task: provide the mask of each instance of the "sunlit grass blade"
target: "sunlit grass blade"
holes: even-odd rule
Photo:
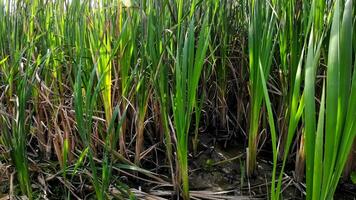
[[[273,162],[272,180],[271,185],[271,199],[275,200],[279,198],[278,196],[279,196],[280,191],[275,189],[276,172],[277,168],[277,138],[275,125],[272,108],[270,99],[268,94],[267,83],[265,79],[265,77],[261,61],[259,61],[259,72],[261,80],[262,85],[262,89],[266,106],[268,115],[268,121],[270,128],[272,144]]]
[[[320,53],[319,48],[321,47],[317,47],[314,37],[313,30],[310,34],[307,56],[306,60],[305,75],[305,87],[304,89],[305,107],[304,117],[305,121],[305,139],[306,145],[305,143],[306,153],[306,182],[308,186],[307,189],[307,194],[311,194],[313,190],[312,183],[313,185],[313,173],[315,145],[315,140],[314,135],[316,131],[316,122],[315,97],[315,79],[317,66],[319,59]]]
[[[127,105],[131,103],[131,97],[129,93],[131,89],[132,85],[132,80],[131,75],[133,67],[134,68],[132,63],[135,58],[137,52],[135,51],[137,47],[136,40],[138,29],[138,19],[137,21],[138,14],[135,9],[131,8],[131,0],[123,3],[130,6],[125,8],[124,9],[122,1],[119,1],[119,9],[117,15],[117,28],[122,38],[119,44],[117,59],[117,70],[119,71],[120,83],[120,93],[121,109],[123,110]],[[120,151],[122,154],[126,154],[126,127],[127,121],[125,120],[123,124],[119,142],[120,144]],[[124,21],[125,17],[127,20],[127,24],[125,25]]]
[[[89,41],[91,53],[94,65],[98,66],[97,67],[97,73],[98,78],[103,77],[102,86],[102,94],[103,102],[105,110],[105,113],[107,124],[111,121],[112,114],[111,85],[112,66],[111,61],[111,41],[112,39],[110,34],[111,30],[105,25],[106,21],[105,17],[106,13],[102,9],[94,10],[93,18],[97,20],[92,20],[92,24],[89,24]]]
[[[325,84],[323,84],[322,98],[321,99],[319,112],[318,123],[315,138],[315,151],[319,154],[314,156],[314,166],[313,170],[314,174],[313,181],[313,190],[312,199],[320,199],[320,195],[321,175],[323,173],[322,169],[323,160],[322,162],[323,154],[323,142],[324,142],[323,138],[325,113]]]

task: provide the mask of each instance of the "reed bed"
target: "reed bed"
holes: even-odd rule
[[[61,1],[39,0],[5,0],[0,2],[0,172],[0,198],[55,199],[180,199],[230,199],[259,197],[253,188],[265,187],[262,197],[275,200],[287,198],[288,188],[294,188],[301,199],[334,199],[345,184],[351,185],[355,145],[356,125],[356,14],[354,0],[311,1],[295,0],[208,0],[204,1],[192,0],[65,0]],[[214,187],[203,189],[208,191],[193,191],[200,187],[194,185],[197,172],[211,173],[224,167],[229,162],[234,168],[229,175],[240,177],[231,181],[227,191],[211,191]],[[221,145],[226,152],[232,147],[242,154],[215,162],[204,157],[213,151],[218,152]],[[255,185],[262,176],[265,181],[261,186]],[[264,177],[264,170],[272,175]],[[214,182],[207,177],[203,182]]]

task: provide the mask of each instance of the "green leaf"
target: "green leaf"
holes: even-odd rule
[[[353,171],[350,176],[351,180],[353,184],[356,184],[356,172],[354,171]]]

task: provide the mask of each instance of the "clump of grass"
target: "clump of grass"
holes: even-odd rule
[[[112,110],[111,90],[112,78],[112,70],[111,51],[112,31],[110,30],[107,8],[100,7],[94,11],[92,18],[91,22],[89,25],[89,31],[88,35],[91,54],[92,56],[93,64],[97,66],[96,69],[97,76],[103,78],[102,83],[102,90],[101,90],[104,107],[106,121],[108,124],[111,120]]]
[[[352,66],[352,49],[353,19],[352,14],[353,4],[352,0],[346,0],[344,6],[342,1],[337,0],[334,5],[331,29],[327,64],[326,81],[323,92],[323,97],[320,104],[319,117],[315,128],[316,121],[315,116],[309,113],[315,113],[315,105],[313,91],[309,90],[310,94],[306,100],[306,109],[307,107],[306,114],[310,120],[306,120],[307,168],[307,182],[309,189],[307,195],[307,199],[325,199],[332,198],[347,159],[355,134],[354,120],[351,116],[355,116],[354,92],[355,94],[355,71]],[[306,74],[307,77],[314,76],[316,73]],[[311,77],[312,81],[310,84],[314,85],[313,77]]]
[[[219,45],[219,54],[220,58],[217,67],[217,87],[218,93],[217,103],[220,125],[222,128],[226,128],[227,122],[227,116],[228,112],[227,105],[227,76],[229,71],[228,64],[228,50],[229,28],[227,24],[229,20],[228,15],[229,13],[224,9],[231,4],[224,0],[219,2],[220,9],[218,10],[217,19],[217,24],[218,29],[216,34],[218,35],[220,44]]]
[[[265,79],[269,76],[273,55],[275,31],[275,15],[272,11],[271,5],[267,2],[264,2],[257,0],[251,2],[249,9],[250,16],[249,23],[249,35],[248,33],[249,42],[248,46],[249,50],[249,80],[250,78],[249,88],[251,104],[250,111],[249,129],[247,155],[247,173],[250,177],[254,172],[256,167],[256,157],[259,137],[258,135],[261,109],[263,97],[263,93],[262,82],[260,74],[259,65],[263,68],[263,72]]]
[[[298,68],[304,60],[303,53],[304,53],[303,44],[305,44],[305,39],[308,35],[308,23],[304,23],[304,21],[308,22],[309,17],[303,18],[304,15],[308,14],[308,10],[300,8],[300,2],[294,0],[290,1],[276,1],[274,5],[278,13],[279,27],[278,39],[279,43],[279,52],[280,60],[279,69],[280,89],[281,96],[278,108],[278,128],[279,132],[278,149],[279,159],[283,159],[285,149],[289,149],[286,146],[289,129],[289,127],[295,125],[288,125],[294,122],[290,121],[294,118],[296,108],[293,102],[301,100],[300,97],[296,97],[294,91],[298,87],[297,82],[300,84],[301,80],[297,81],[299,75],[298,74]],[[296,13],[303,13],[297,15]]]
[[[94,108],[96,101],[100,88],[100,84],[96,87],[94,87],[95,70],[92,72],[86,88],[85,89],[85,95],[83,95],[82,82],[81,72],[82,73],[81,66],[80,65],[77,72],[77,76],[75,84],[75,96],[74,94],[75,102],[75,109],[77,122],[77,126],[80,137],[85,146],[90,146],[92,142],[91,136],[92,130],[92,126],[93,122],[92,119]],[[94,160],[93,150],[90,147],[88,154],[92,176],[93,185],[95,189],[96,197],[99,199],[104,199],[105,195],[105,188],[101,187],[97,170]]]
[[[94,110],[101,86],[101,82],[103,79],[103,75],[98,82],[95,86],[95,74],[97,69],[94,68],[90,76],[90,78],[84,85],[87,85],[83,91],[82,85],[83,85],[81,75],[81,66],[78,67],[77,76],[75,84],[75,106],[77,125],[78,131],[85,146],[89,147],[93,145],[92,133],[93,131],[93,116]],[[123,121],[125,118],[125,112],[124,114],[115,128],[114,123],[119,116],[119,109],[117,106],[108,125],[104,141],[103,158],[101,172],[101,177],[100,179],[98,167],[95,162],[94,152],[92,148],[87,149],[82,152],[88,152],[82,155],[87,155],[89,159],[89,163],[91,171],[91,176],[97,199],[106,199],[111,178],[112,164],[112,160],[109,152],[115,149]],[[84,90],[85,95],[82,94]]]
[[[198,37],[197,47],[195,49],[195,24],[194,9],[190,14],[191,20],[185,33],[182,28],[180,35],[180,39],[177,48],[176,62],[174,76],[175,78],[174,95],[172,99],[175,130],[177,138],[177,150],[179,174],[183,188],[182,190],[184,199],[189,199],[188,167],[188,138],[190,125],[193,111],[197,108],[197,90],[201,73],[203,68],[205,57],[209,42],[209,34],[210,30],[208,26],[208,21],[207,14],[203,19],[203,20]],[[193,9],[196,4],[192,4]]]
[[[16,117],[12,119],[5,116],[2,116],[0,120],[0,126],[3,131],[2,135],[5,143],[8,148],[9,148],[12,161],[16,169],[17,177],[20,186],[21,192],[25,195],[30,199],[33,197],[30,178],[29,173],[29,166],[28,164],[26,147],[29,130],[28,121],[28,114],[26,113],[27,101],[30,95],[31,87],[28,83],[27,75],[25,75],[18,85],[17,91],[16,104],[15,106],[16,110]],[[11,128],[7,127],[10,126]]]
[[[294,139],[297,131],[303,130],[302,142],[305,142],[307,199],[332,199],[355,137],[356,96],[355,43],[355,10],[354,0],[314,1],[281,0],[197,1],[143,0],[139,1],[79,0],[66,1],[20,0],[0,2],[0,141],[8,148],[16,173],[20,192],[34,200],[37,194],[31,187],[32,180],[27,159],[28,151],[39,148],[40,159],[55,163],[56,174],[62,176],[64,181],[89,180],[94,191],[96,199],[119,198],[133,198],[128,188],[118,180],[114,171],[130,170],[138,173],[132,176],[141,179],[141,174],[165,185],[167,181],[155,176],[152,172],[138,167],[150,162],[152,158],[160,158],[153,164],[162,165],[161,155],[165,154],[170,166],[161,166],[154,169],[171,173],[173,186],[185,199],[189,199],[189,171],[188,167],[189,141],[191,135],[194,155],[199,157],[201,128],[211,129],[210,118],[217,125],[216,130],[228,128],[229,137],[233,131],[248,129],[248,139],[242,134],[236,139],[248,143],[247,154],[247,175],[254,175],[261,129],[266,127],[267,139],[272,142],[273,168],[269,195],[273,200],[282,198],[282,181],[286,164],[292,161]],[[245,114],[241,105],[249,105],[250,113],[248,119],[234,119],[233,93],[238,98],[237,118]],[[238,94],[231,82],[236,82],[237,91],[241,88],[249,88],[249,94]],[[280,84],[281,93],[275,94],[275,88],[274,83]],[[109,188],[116,188],[120,194],[115,196]],[[70,187],[64,196],[70,198],[72,192]],[[243,68],[249,58],[248,71]],[[166,153],[159,145],[165,143]],[[303,158],[303,147],[298,156]],[[81,153],[75,160],[76,151]],[[226,145],[235,143],[227,140]],[[245,50],[250,53],[246,59]],[[248,37],[248,47],[244,42]],[[145,151],[147,146],[156,143]],[[243,77],[249,77],[248,83]],[[116,151],[120,145],[120,154]],[[32,137],[27,141],[30,132]]]
[[[121,108],[122,110],[127,107],[131,100],[130,92],[132,85],[132,79],[131,74],[135,65],[137,65],[132,63],[136,57],[137,42],[136,37],[138,37],[138,15],[136,11],[133,7],[133,2],[130,0],[126,1],[118,1],[118,9],[116,15],[116,25],[115,27],[117,31],[116,35],[120,34],[122,38],[118,45],[117,54],[117,64],[116,66],[119,74],[117,78],[120,78],[120,96]],[[125,120],[123,124],[119,142],[120,144],[120,151],[122,154],[126,154],[126,127],[127,121]]]

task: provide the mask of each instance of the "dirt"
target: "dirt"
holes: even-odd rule
[[[191,190],[224,191],[230,191],[230,195],[244,196],[248,196],[252,198],[268,199],[268,195],[273,165],[270,161],[262,160],[258,160],[258,167],[256,175],[251,178],[244,177],[245,171],[245,155],[243,149],[243,145],[234,143],[233,145],[225,145],[215,141],[215,140],[208,135],[202,135],[200,142],[200,150],[195,157],[192,158],[190,167],[191,171],[190,178],[190,184]],[[305,184],[296,182],[293,178],[293,169],[287,167],[286,172],[283,177],[282,192],[283,199],[305,199]],[[343,183],[342,180],[335,194],[335,200],[351,200],[356,199],[356,186],[349,183]],[[270,153],[271,152],[262,152],[264,158],[268,158]]]
[[[232,197],[245,197],[242,199],[269,199],[268,194],[270,190],[270,183],[272,171],[271,154],[266,147],[259,152],[259,158],[265,158],[266,160],[259,159],[257,172],[254,177],[248,178],[245,175],[245,155],[244,144],[238,143],[236,139],[217,141],[216,136],[208,134],[201,134],[198,150],[195,155],[192,153],[189,160],[190,166],[190,187],[191,191],[226,192],[223,194]],[[305,199],[305,184],[296,182],[293,178],[293,165],[286,167],[282,187],[283,191],[282,193],[283,199]],[[339,186],[335,194],[335,200],[356,200],[356,185],[353,184],[346,180],[340,180]],[[129,185],[130,188],[136,188],[140,185],[143,191],[149,192],[156,184],[150,184],[143,181],[128,177],[122,174],[120,175],[115,172],[114,175],[120,177],[121,181]],[[9,191],[9,166],[0,163],[0,198]],[[52,189],[53,195],[51,199],[58,194],[63,193],[63,185],[55,178],[47,182],[48,186]],[[169,170],[166,168],[161,168],[154,172],[163,175],[169,179]],[[164,195],[157,195],[169,199],[175,199],[172,189],[169,185],[166,191],[172,194]],[[87,192],[87,194],[94,194],[92,188],[88,188],[82,185],[82,190]],[[145,168],[154,168],[155,165],[145,165]],[[156,160],[153,156],[147,160]],[[160,192],[165,191],[165,188],[160,188]],[[164,157],[158,159],[163,163]],[[77,184],[72,182],[76,187],[82,184]],[[84,193],[77,194],[87,196]],[[164,156],[164,152],[159,153]],[[55,188],[60,188],[58,192]]]

